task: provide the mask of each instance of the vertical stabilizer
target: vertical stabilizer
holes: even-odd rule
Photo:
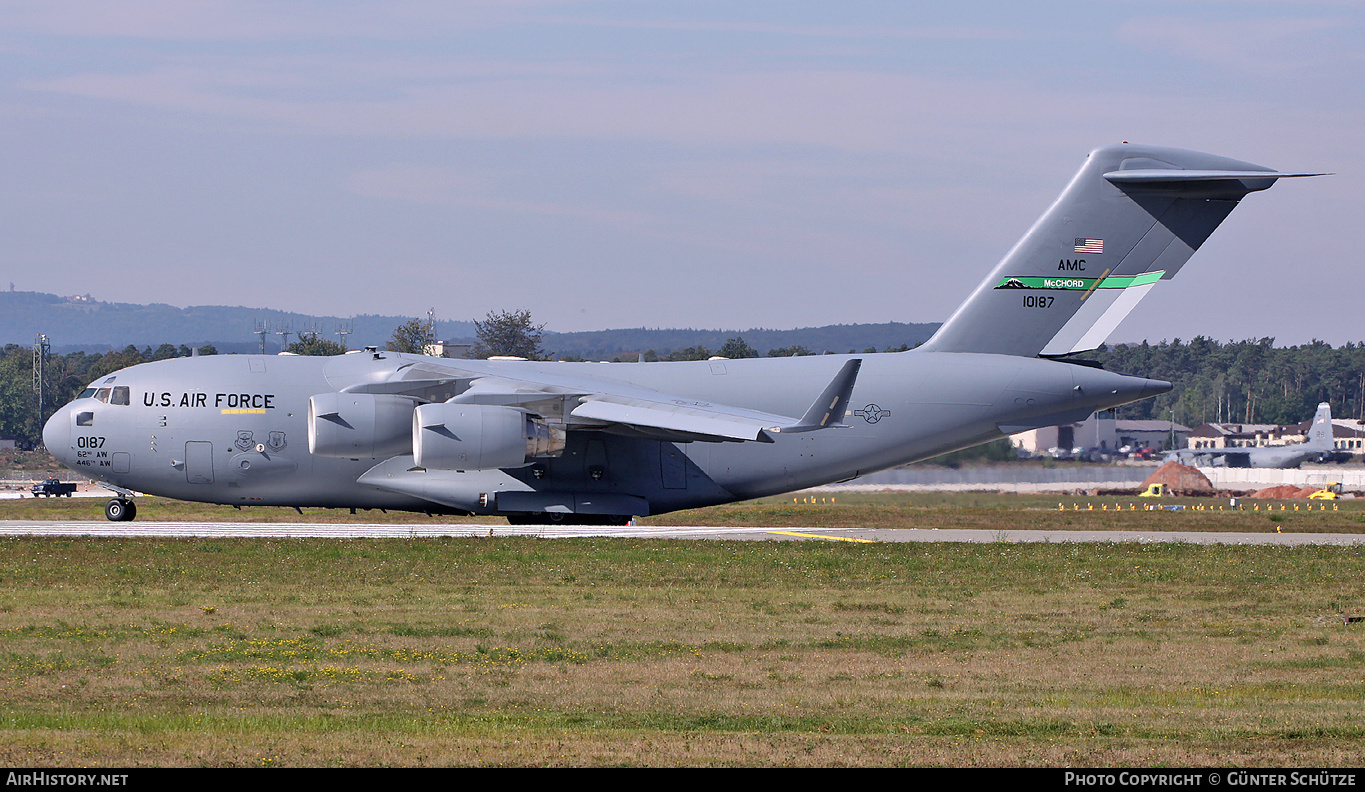
[[[1331,416],[1329,403],[1323,402],[1318,405],[1313,421],[1308,431],[1305,445],[1311,449],[1326,452],[1334,450],[1334,440]]]
[[[1269,188],[1277,178],[1312,174],[1289,174],[1222,157],[1183,150],[1123,144],[1094,150],[1062,194],[922,349],[927,351],[1000,353],[1027,356],[1061,356],[1098,347],[1157,281],[1172,277],[1247,193]]]

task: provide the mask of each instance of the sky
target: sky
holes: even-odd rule
[[[1214,0],[1167,2],[584,2],[553,0],[343,2],[220,0],[0,0],[0,286],[119,302],[262,307],[320,315],[378,314],[465,320],[523,307],[552,332],[641,327],[739,329],[944,320],[1058,195],[1092,148],[1123,141],[1201,150],[1287,171],[1334,172],[1330,177],[1289,180],[1247,198],[1175,279],[1159,284],[1110,341],[1275,338],[1277,345],[1363,341],[1361,254],[1365,237],[1365,3]]]

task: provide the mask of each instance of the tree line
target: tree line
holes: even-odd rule
[[[0,439],[14,439],[19,446],[28,447],[38,444],[41,437],[42,419],[78,395],[90,382],[129,366],[151,361],[192,355],[195,351],[184,345],[163,344],[154,349],[148,346],[141,350],[131,344],[120,351],[93,354],[80,351],[64,355],[50,354],[46,357],[43,376],[44,403],[40,419],[34,373],[34,352],[33,347],[9,344],[0,349]],[[216,354],[216,349],[209,344],[197,350],[199,354]]]
[[[1082,356],[1109,370],[1173,382],[1172,392],[1118,408],[1119,418],[1170,420],[1193,427],[1209,422],[1281,424],[1299,423],[1312,417],[1318,402],[1330,402],[1334,418],[1365,419],[1365,343],[1349,343],[1335,348],[1321,340],[1298,346],[1275,347],[1273,337],[1223,343],[1199,335],[1186,343],[1178,339],[1168,342],[1113,345]]]
[[[67,354],[48,354],[44,361],[43,384],[43,404],[39,404],[34,371],[34,352],[33,347],[9,344],[0,349],[0,439],[13,439],[20,447],[34,447],[40,442],[43,422],[54,410],[75,398],[91,383],[118,370],[143,363],[173,358],[217,354],[215,346],[205,345],[196,349],[164,343],[155,348],[129,345],[122,350],[103,353],[74,352]],[[479,339],[471,356],[485,358],[496,355],[512,355],[534,359],[545,359],[545,351],[539,347],[545,325],[533,325],[529,311],[490,312],[483,322],[475,322]],[[414,319],[396,328],[386,349],[422,355],[436,341],[434,323],[429,316],[427,320]],[[341,344],[311,333],[288,345],[284,351],[296,355],[325,356],[343,354],[348,350]]]

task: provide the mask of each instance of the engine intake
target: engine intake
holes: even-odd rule
[[[523,467],[538,458],[559,456],[566,446],[566,433],[562,427],[551,425],[519,409],[504,406],[440,403],[418,406],[413,414],[411,433],[414,458],[418,466],[434,469],[475,470]]]
[[[343,458],[386,458],[412,452],[412,416],[416,402],[411,398],[395,395],[333,392],[314,395],[309,399],[308,429],[309,451],[316,456]]]

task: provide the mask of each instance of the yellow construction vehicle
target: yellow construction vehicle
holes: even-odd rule
[[[1162,483],[1153,483],[1144,491],[1139,493],[1138,497],[1154,498],[1167,496],[1169,493],[1166,484]]]
[[[1332,482],[1327,484],[1321,489],[1314,492],[1309,495],[1309,499],[1328,500],[1336,500],[1341,494],[1341,483]]]

